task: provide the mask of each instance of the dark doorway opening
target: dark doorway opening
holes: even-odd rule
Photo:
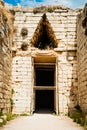
[[[55,76],[56,78],[55,73],[56,75],[55,71],[56,67],[55,69],[55,58],[43,57],[43,61],[41,57],[39,58],[35,58],[34,71],[34,85],[35,101],[34,107],[35,112],[42,113],[53,113],[55,110],[55,105],[56,99],[55,101],[56,97],[55,99],[56,94],[55,87]]]
[[[34,35],[31,40],[31,44],[35,46],[34,47],[44,50],[45,49],[51,48],[50,49],[56,48],[58,44],[58,40],[56,38],[55,34],[49,21],[46,15],[47,14],[43,14],[43,15],[39,23],[38,24],[38,25],[34,33]],[[33,40],[34,39],[36,40]]]
[[[46,113],[50,112],[53,112],[54,110],[54,90],[36,90],[36,94],[35,107],[36,110],[34,111],[39,112],[48,112]]]
[[[49,69],[46,65],[45,67],[43,66],[44,67],[40,67],[38,68],[37,66],[36,71],[36,86],[54,86],[54,67],[53,66],[50,68]]]

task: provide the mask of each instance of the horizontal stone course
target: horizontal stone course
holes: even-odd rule
[[[0,22],[1,20],[0,25],[0,35],[1,33],[0,38],[0,113],[3,112],[7,113],[10,112],[11,108],[10,110],[11,102],[10,104],[11,92],[11,59],[12,57],[11,52],[12,36],[13,31],[11,17],[12,19],[12,16],[9,11],[10,10],[8,10],[3,7],[2,6],[2,10],[0,5],[0,7]],[[4,18],[4,16],[7,20],[5,22]],[[10,34],[9,32],[10,30]]]
[[[86,102],[87,96],[87,85],[86,87],[87,83],[87,78],[86,74],[87,76],[87,70],[86,72],[87,68],[86,65],[87,67],[87,62],[86,62],[87,60],[86,47],[85,47],[87,43],[86,40],[87,42],[87,36],[86,36],[84,31],[86,30],[82,27],[82,22],[85,17],[84,12],[81,13],[81,18],[78,17],[78,21],[77,32],[78,36],[77,34],[78,49],[77,47],[78,51],[77,49],[78,54],[77,52],[78,56],[78,84],[79,98],[79,103],[83,112],[87,113],[87,106]]]
[[[63,9],[63,8],[55,10],[54,12],[50,13],[51,12],[46,12],[47,19],[49,24],[52,28],[55,35],[55,39],[59,40],[56,50],[54,49],[50,49],[51,53],[49,53],[49,48],[48,50],[44,50],[44,54],[41,49],[40,51],[39,49],[32,46],[31,48],[31,40],[33,36],[35,36],[34,38],[38,37],[38,31],[36,33],[35,31],[38,25],[38,30],[40,29],[39,23],[43,16],[43,13],[38,13],[34,14],[33,11],[26,8],[16,9],[14,6],[15,16],[14,14],[15,19],[14,24],[16,31],[14,34],[14,36],[13,40],[14,44],[10,48],[11,37],[9,33],[9,40],[5,38],[6,43],[7,44],[3,46],[3,49],[0,45],[0,100],[0,109],[5,107],[10,109],[10,105],[11,91],[11,86],[14,90],[13,99],[14,104],[13,107],[13,113],[29,113],[33,112],[34,109],[35,91],[33,88],[36,84],[34,83],[35,81],[34,61],[35,63],[34,59],[39,56],[43,56],[42,58],[47,55],[50,59],[50,57],[55,56],[58,61],[56,59],[56,81],[55,79],[56,84],[55,85],[57,90],[57,94],[56,97],[58,101],[58,105],[56,101],[56,106],[59,105],[59,110],[58,110],[61,114],[68,113],[68,110],[73,110],[76,105],[78,105],[78,101],[83,111],[86,111],[87,106],[86,102],[87,96],[87,90],[86,92],[87,86],[87,75],[86,77],[87,71],[87,57],[86,50],[87,48],[86,43],[87,39],[85,35],[84,34],[84,30],[82,27],[82,20],[84,17],[82,13],[82,18],[77,20],[77,16],[80,12],[75,11],[77,10]],[[28,32],[27,36],[23,37],[21,34],[21,31],[23,27],[27,28]],[[28,43],[28,47],[26,51],[21,49],[22,43],[24,42]],[[9,41],[9,49],[10,51],[12,47],[13,49],[12,50],[14,54],[12,58],[14,59],[11,59],[11,52],[7,50],[7,45]]]

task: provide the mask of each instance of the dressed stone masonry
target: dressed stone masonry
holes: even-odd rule
[[[81,14],[78,15],[78,19],[77,32],[77,46],[78,46],[77,50],[78,62],[78,101],[80,105],[83,112],[87,113],[87,4],[86,4],[84,9],[81,13]]]
[[[27,113],[31,114],[35,111],[49,99],[51,103],[44,104],[49,108],[47,105],[49,104],[50,108],[58,114],[65,114],[74,111],[79,104],[83,112],[87,113],[87,79],[86,62],[87,56],[86,52],[87,46],[87,4],[84,9],[78,9],[74,10],[67,8],[63,6],[56,6],[52,7],[48,6],[46,7],[30,8],[5,6],[3,2],[1,2],[0,7],[0,112],[9,112],[11,111],[16,114]],[[13,24],[13,17],[10,12],[13,14],[15,19]],[[13,37],[12,32],[15,32]],[[12,26],[14,26],[14,31],[12,27]],[[9,11],[6,9],[9,8]],[[40,105],[36,105],[40,103]],[[11,92],[14,91],[14,93]]]
[[[74,11],[70,9],[60,6],[59,7],[59,8],[55,10],[51,14],[50,12],[46,12],[44,17],[44,13],[36,13],[34,14],[33,10],[32,10],[28,8],[24,8],[14,9],[15,13],[15,18],[14,25],[16,29],[13,41],[14,41],[13,48],[13,52],[12,73],[12,86],[15,92],[13,96],[14,103],[13,112],[14,113],[24,113],[24,112],[28,113],[32,113],[35,109],[35,93],[33,88],[34,86],[34,73],[33,75],[34,61],[35,57],[42,57],[42,58],[44,62],[44,57],[48,56],[48,61],[51,57],[55,57],[56,59],[56,85],[55,83],[56,88],[56,92],[55,109],[56,113],[64,114],[71,110],[75,109],[74,108],[77,104],[77,94],[78,88],[77,67],[77,54],[76,45],[77,47],[76,38],[76,33],[77,17],[78,11]],[[50,49],[49,48],[43,49],[39,49],[39,47],[34,47],[34,44],[37,42],[38,36],[41,32],[39,31],[41,27],[41,22],[46,20],[44,20],[43,20],[45,16],[47,21],[50,25],[46,25],[48,29],[50,27],[49,26],[53,29],[55,37],[56,37],[57,44],[56,48]],[[24,27],[25,29],[29,33],[24,33],[24,36],[20,35],[22,34],[21,32]],[[22,49],[22,44],[25,44],[26,42],[27,46],[26,51]]]

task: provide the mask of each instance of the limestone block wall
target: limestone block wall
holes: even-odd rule
[[[33,91],[32,86],[32,60],[30,56],[23,56],[25,55],[21,56],[19,55],[13,58],[12,71],[12,83],[14,91],[15,91],[13,97],[14,102],[13,113],[25,113],[23,112],[31,113],[32,105],[33,101],[32,103],[32,89]]]
[[[63,9],[58,9],[56,10],[52,13],[47,12],[46,15],[55,33],[57,39],[60,39],[60,44],[59,42],[58,47],[61,47],[67,49],[65,48],[70,48],[72,49],[76,47],[76,21],[78,12],[67,8],[61,8]],[[38,13],[34,14],[32,10],[25,8],[26,9],[20,8],[22,9],[14,9],[16,13],[15,14],[15,20],[14,24],[16,32],[15,30],[15,32],[14,41],[15,45],[17,48],[21,48],[21,46],[22,42],[26,41],[29,44],[31,40],[32,36],[33,37],[35,30],[36,29],[39,22],[44,13]],[[21,35],[21,32],[22,28],[27,28],[28,32],[27,36],[24,39]]]
[[[65,9],[60,9],[55,12],[56,13],[50,14],[48,13],[47,15],[50,22],[56,35],[57,39],[60,39],[60,41],[58,45],[59,48],[71,49],[75,48],[76,44],[76,20],[77,12],[71,10]]]
[[[87,113],[87,36],[86,32],[87,26],[87,19],[86,21],[87,15],[87,7],[86,5],[83,11],[82,11],[80,15],[78,15],[78,19],[77,24],[78,22],[77,27],[77,37],[78,53],[78,93],[79,97],[78,101],[79,99],[79,104],[83,112]]]
[[[56,37],[59,41],[57,48],[53,49],[54,53],[55,55],[56,53],[57,63],[57,90],[58,102],[56,102],[56,106],[58,106],[58,109],[59,113],[63,114],[74,109],[74,108],[77,104],[77,93],[78,89],[77,85],[78,81],[77,74],[77,59],[76,46],[77,48],[76,39],[76,32],[77,16],[78,12],[67,8],[60,8],[51,13],[50,12],[46,12],[47,19],[48,19],[53,29],[56,36]],[[31,47],[30,42],[34,34],[36,28],[43,15],[43,13],[38,13],[34,14],[32,10],[25,8],[19,8],[21,9],[14,8],[15,14],[15,22],[14,20],[15,32],[13,42],[13,52],[12,73],[12,86],[15,92],[13,96],[14,103],[13,112],[16,113],[33,112],[33,94],[34,96],[33,89],[33,79],[34,81],[33,72],[33,67],[32,56],[33,58],[35,51],[38,55],[38,49],[33,47]],[[22,49],[22,45],[24,42],[28,44],[26,49]],[[23,36],[21,32],[24,28],[28,30],[24,32],[27,34]],[[41,50],[40,54],[43,54],[43,51]]]
[[[12,87],[14,89],[13,100],[14,104],[13,105],[13,113],[32,113],[34,108],[34,99],[33,84],[34,80],[33,69],[33,56],[34,56],[36,52],[40,51],[41,56],[43,53],[43,51],[31,46],[30,43],[39,22],[43,16],[44,12],[35,13],[34,14],[33,9],[25,8],[20,7],[20,8],[15,7],[11,8],[11,11],[15,12],[14,31],[14,36],[13,40],[12,37],[13,27],[12,29],[13,24],[12,22],[13,18],[9,11],[5,8],[3,3],[0,3],[0,111],[7,112],[11,111],[11,100],[12,94],[11,96],[11,91]],[[87,47],[87,11],[87,7],[86,5],[83,11],[83,13],[81,10],[77,11],[78,10],[72,10],[64,7],[58,8],[51,13],[49,12],[45,12],[48,20],[49,21],[54,32],[59,42],[56,48],[52,50],[56,57],[57,61],[56,60],[57,72],[57,92],[58,102],[56,102],[56,106],[58,106],[58,109],[59,113],[63,114],[68,112],[74,110],[74,107],[79,104],[83,112],[87,113],[87,69],[86,65],[87,57],[86,51]],[[78,14],[78,18],[77,20],[77,16]],[[11,50],[12,48],[12,52],[11,54]],[[13,55],[13,60],[12,58]],[[78,61],[77,59],[78,56]],[[11,65],[12,62],[12,67]],[[11,74],[12,71],[12,76]]]
[[[9,11],[4,7],[4,3],[0,2],[0,112],[10,112],[11,110],[11,104],[10,100],[11,96],[11,66],[12,56],[11,52],[12,38],[12,17]]]
[[[62,114],[70,112],[74,110],[75,110],[75,106],[77,105],[77,100],[78,96],[77,98],[78,85],[77,70],[77,62],[76,51],[62,51],[62,52],[58,54],[58,88],[59,104],[59,113]]]

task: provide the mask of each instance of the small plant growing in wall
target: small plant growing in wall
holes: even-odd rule
[[[12,113],[14,103],[12,97],[15,92],[13,88],[11,90],[11,96],[10,101],[11,107],[11,111]]]
[[[15,11],[11,9],[10,10],[11,14],[14,15],[15,15]]]
[[[10,98],[11,110],[12,113],[14,103],[12,98]]]
[[[22,28],[21,32],[21,36],[24,37],[28,35],[28,32],[27,28],[23,27],[25,28]]]
[[[23,42],[21,46],[21,48],[24,52],[25,51],[28,49],[28,43],[27,42]]]
[[[20,116],[30,116],[30,114],[25,113],[21,113],[23,114],[20,114]]]
[[[37,9],[33,9],[33,13],[36,14],[38,13],[38,10]]]
[[[85,130],[87,130],[87,117],[86,115],[85,120],[84,126]]]
[[[51,13],[55,10],[51,7],[50,7],[46,10]]]
[[[15,92],[13,88],[12,87],[11,94],[13,95]]]

